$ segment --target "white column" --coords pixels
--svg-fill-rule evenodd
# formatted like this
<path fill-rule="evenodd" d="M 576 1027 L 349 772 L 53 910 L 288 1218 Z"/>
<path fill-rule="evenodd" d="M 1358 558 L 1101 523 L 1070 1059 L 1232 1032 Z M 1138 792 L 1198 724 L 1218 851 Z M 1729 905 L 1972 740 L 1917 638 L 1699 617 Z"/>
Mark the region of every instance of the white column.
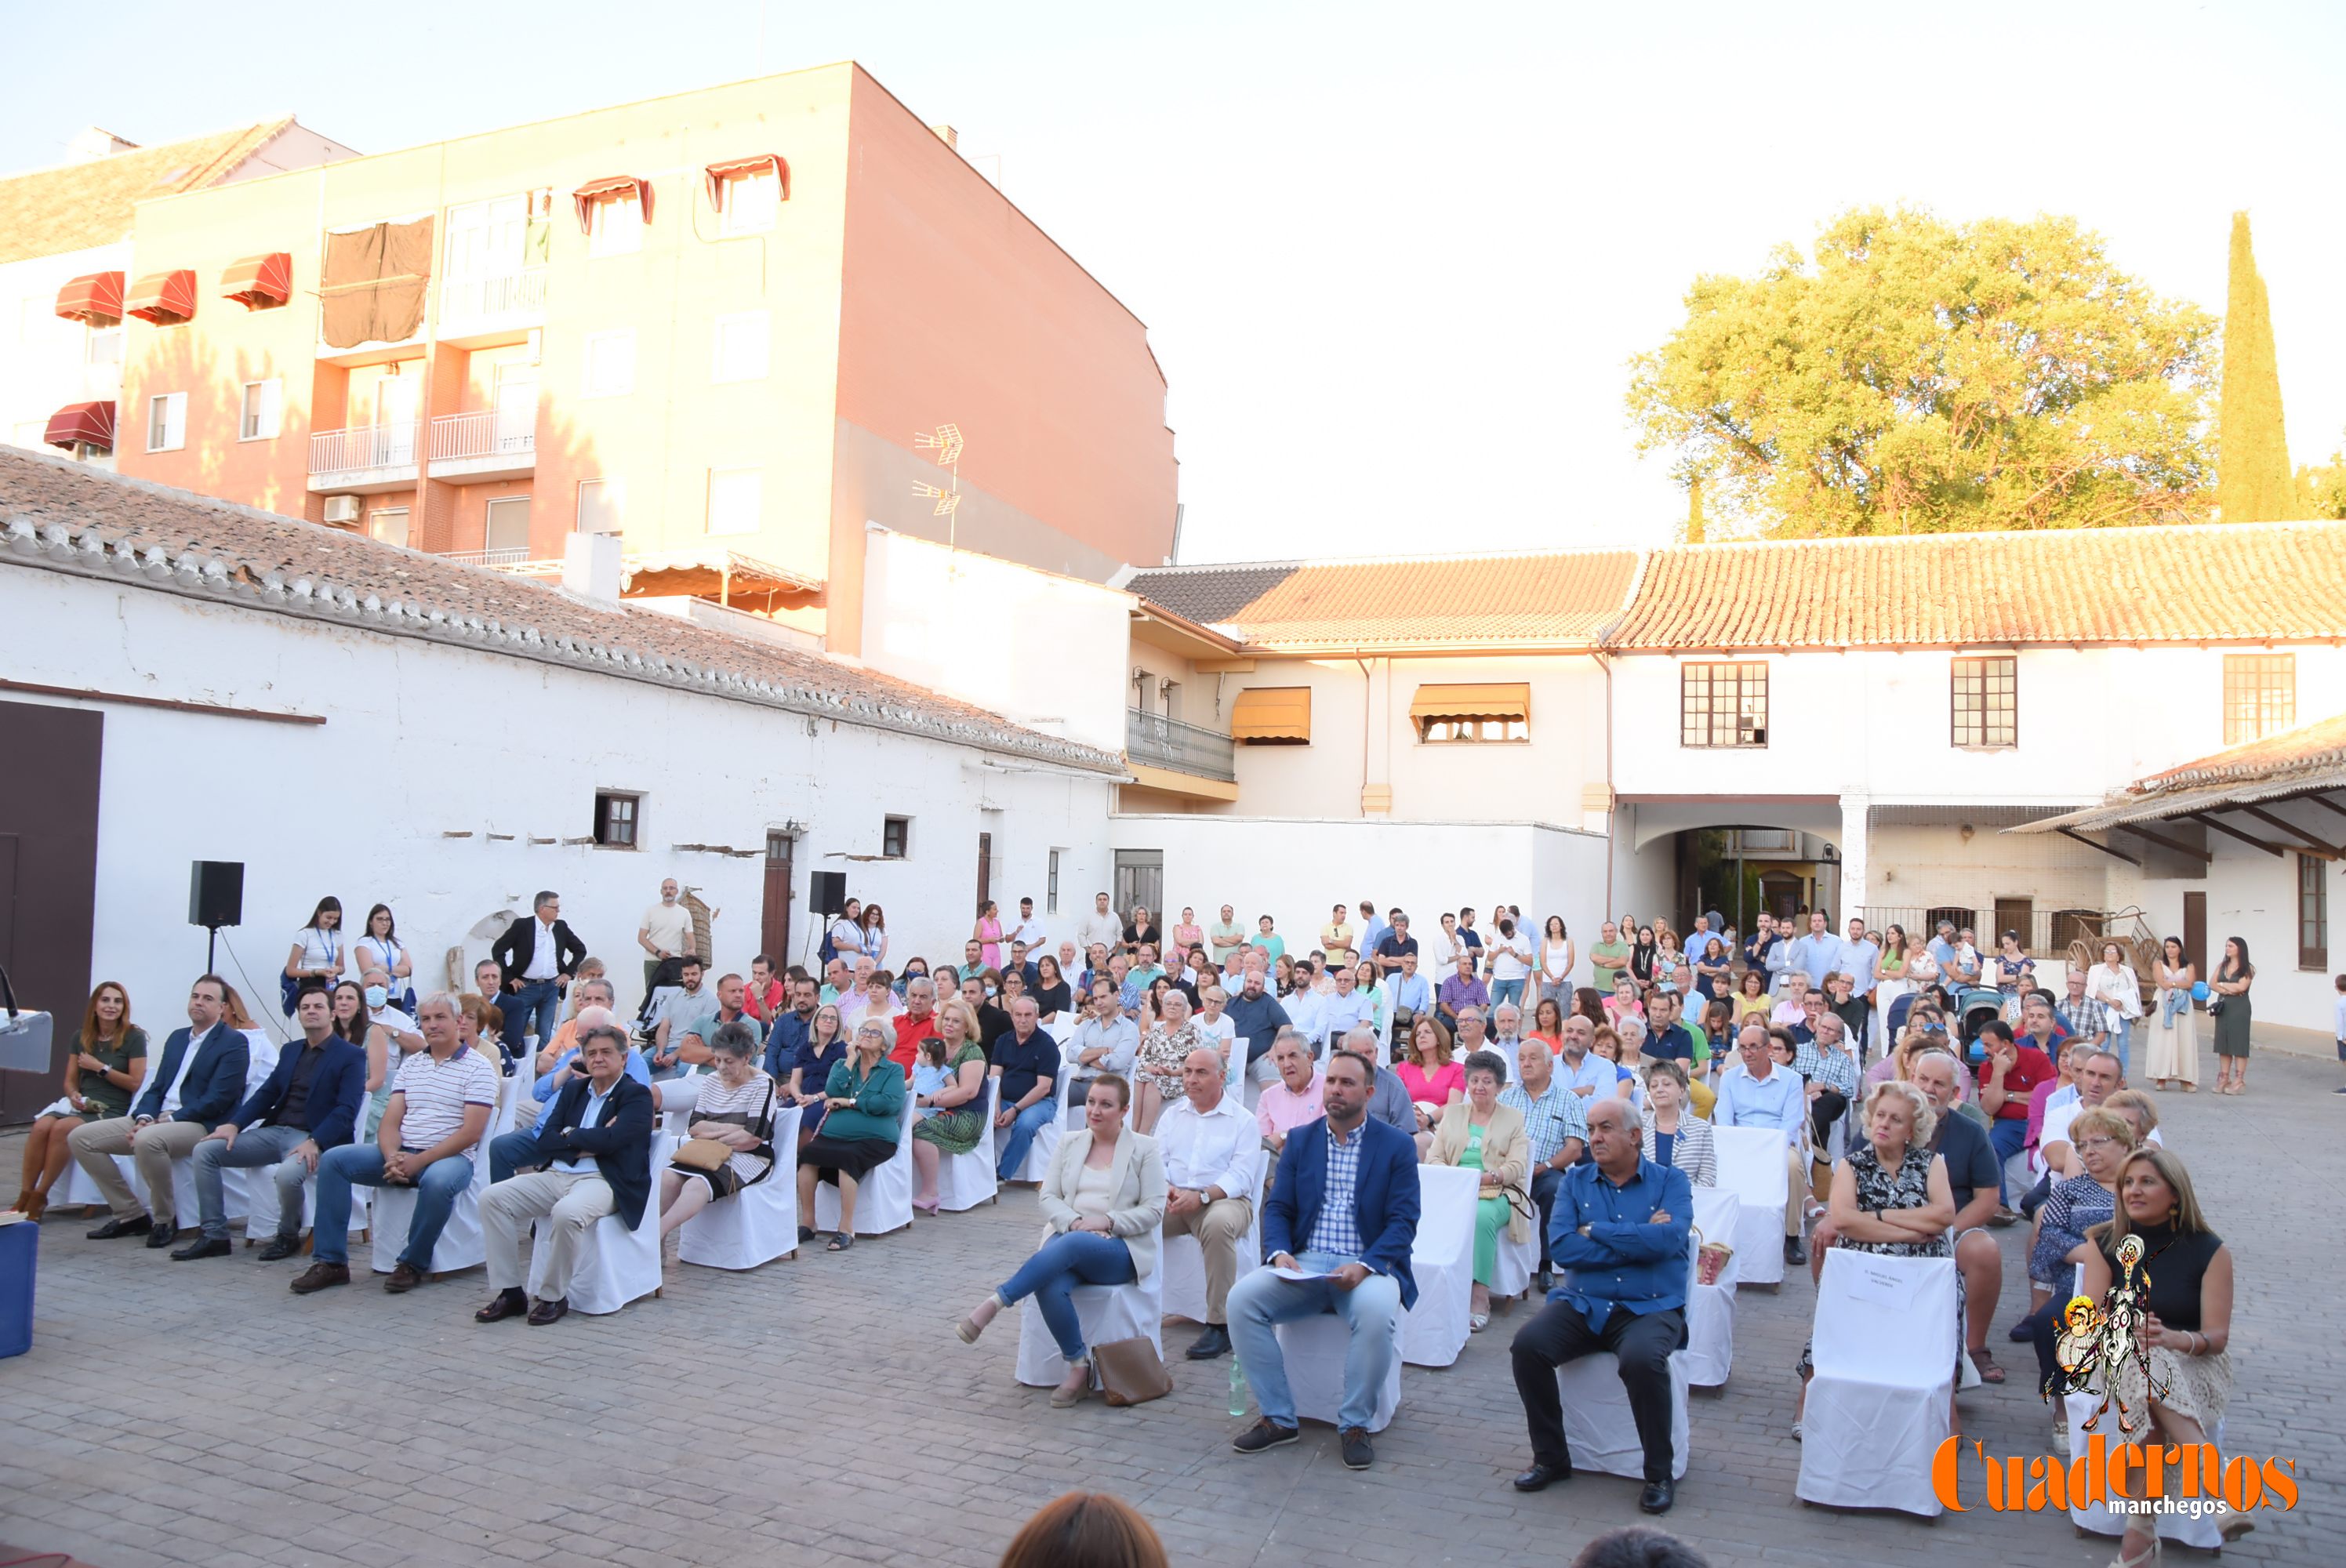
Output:
<path fill-rule="evenodd" d="M 1845 792 L 1841 798 L 1841 830 L 1840 839 L 1841 875 L 1838 906 L 1832 911 L 1835 933 L 1843 933 L 1851 913 L 1863 908 L 1868 902 L 1867 877 L 1869 858 L 1868 824 L 1870 796 Z M 1879 923 L 1869 919 L 1869 925 Z"/>

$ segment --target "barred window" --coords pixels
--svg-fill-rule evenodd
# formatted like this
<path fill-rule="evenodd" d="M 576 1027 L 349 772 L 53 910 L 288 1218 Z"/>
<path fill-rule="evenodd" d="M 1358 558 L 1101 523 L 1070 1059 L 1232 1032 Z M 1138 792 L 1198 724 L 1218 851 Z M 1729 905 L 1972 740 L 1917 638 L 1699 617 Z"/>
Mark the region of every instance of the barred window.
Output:
<path fill-rule="evenodd" d="M 2227 745 L 2239 744 L 2295 727 L 2294 654 L 2225 655 L 2224 663 L 2224 740 Z"/>
<path fill-rule="evenodd" d="M 1682 746 L 1689 748 L 1765 748 L 1768 743 L 1768 667 L 1761 663 L 1691 663 L 1682 666 Z"/>
<path fill-rule="evenodd" d="M 2016 657 L 1955 657 L 1951 664 L 1951 744 L 1956 748 L 2008 748 L 2016 745 Z"/>

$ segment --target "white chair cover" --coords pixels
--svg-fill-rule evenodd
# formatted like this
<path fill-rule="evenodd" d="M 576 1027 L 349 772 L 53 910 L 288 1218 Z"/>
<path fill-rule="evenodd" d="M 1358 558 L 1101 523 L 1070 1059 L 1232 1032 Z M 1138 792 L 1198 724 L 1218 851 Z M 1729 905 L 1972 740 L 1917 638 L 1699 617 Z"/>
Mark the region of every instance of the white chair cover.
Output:
<path fill-rule="evenodd" d="M 2156 1514 L 2157 1535 L 2162 1540 L 2214 1553 L 2222 1547 L 2222 1515 L 2210 1512 L 2193 1517 L 2188 1514 Z M 2078 1530 L 2113 1538 L 2124 1534 L 2127 1517 L 2116 1512 L 2105 1502 L 2089 1502 L 2069 1509 L 2073 1522 Z M 2080 1393 L 2065 1396 L 2065 1414 L 2070 1435 L 2072 1456 L 2086 1457 L 2093 1433 L 2085 1432 L 2083 1426 L 2099 1402 L 2099 1395 Z M 2097 1428 L 2107 1444 L 2116 1441 L 2115 1405 Z M 2219 1418 L 2208 1437 L 2220 1451 L 2225 1425 Z M 2178 1498 L 2180 1488 L 2170 1468 L 2166 1483 L 2166 1496 Z M 2130 1484 L 2138 1492 L 2141 1479 L 2137 1474 Z"/>
<path fill-rule="evenodd" d="M 897 1151 L 885 1162 L 871 1170 L 858 1183 L 856 1237 L 882 1235 L 911 1226 L 913 1217 L 911 1202 L 913 1186 L 911 1139 L 913 1101 L 909 1092 L 905 1096 L 901 1119 Z M 814 1229 L 837 1231 L 841 1207 L 838 1191 L 831 1184 L 817 1182 Z"/>
<path fill-rule="evenodd" d="M 997 1132 L 993 1124 L 999 1106 L 999 1078 L 987 1076 L 984 1122 L 977 1146 L 968 1154 L 940 1156 L 938 1179 L 939 1207 L 944 1211 L 964 1212 L 982 1203 L 998 1201 L 999 1185 L 995 1173 Z"/>
<path fill-rule="evenodd" d="M 1601 1350 L 1559 1366 L 1556 1376 L 1563 1404 L 1564 1428 L 1575 1471 L 1594 1471 L 1633 1479 L 1643 1479 L 1643 1449 L 1620 1376 L 1617 1355 Z M 1684 1351 L 1670 1355 L 1672 1479 L 1683 1479 L 1688 1470 L 1690 1449 L 1688 1418 L 1688 1376 Z"/>
<path fill-rule="evenodd" d="M 1741 1205 L 1739 1221 L 1729 1238 L 1736 1247 L 1739 1283 L 1780 1284 L 1783 1278 L 1783 1216 L 1788 1195 L 1787 1144 L 1783 1133 L 1770 1128 L 1717 1127 L 1714 1135 L 1719 1188 L 1735 1192 Z"/>
<path fill-rule="evenodd" d="M 1058 1118 L 1043 1125 L 1037 1132 L 1019 1169 L 1010 1179 L 1015 1183 L 1040 1184 L 1047 1172 L 1059 1143 L 1066 1131 L 1082 1126 L 1082 1103 L 1074 1098 L 1076 1085 L 1073 1074 L 1074 1053 L 1062 1044 L 1062 1066 L 1054 1088 L 1062 1110 Z"/>
<path fill-rule="evenodd" d="M 260 1185 L 268 1187 L 267 1171 L 232 1168 L 222 1171 L 225 1217 L 231 1222 L 248 1217 L 251 1195 L 255 1176 Z M 172 1161 L 175 1225 L 181 1229 L 193 1228 L 199 1222 L 199 1206 L 193 1180 L 191 1157 L 182 1157 Z M 142 1205 L 153 1208 L 148 1187 L 131 1156 L 111 1156 Z M 69 1190 L 66 1201 L 104 1205 L 104 1198 L 76 1161 L 69 1167 L 89 1196 L 84 1199 Z M 273 1188 L 267 1196 L 273 1211 L 274 1205 Z"/>
<path fill-rule="evenodd" d="M 474 1179 L 468 1187 L 460 1193 L 434 1249 L 427 1273 L 435 1275 L 482 1267 L 485 1262 L 485 1245 L 478 1205 L 489 1184 L 489 1163 L 485 1147 L 478 1145 L 473 1152 Z M 416 1198 L 413 1187 L 387 1186 L 374 1189 L 371 1208 L 371 1261 L 374 1273 L 393 1272 L 405 1246 Z"/>
<path fill-rule="evenodd" d="M 1827 1253 L 1818 1295 L 1811 1338 L 1813 1374 L 1807 1391 L 1797 1495 L 1809 1502 L 1851 1508 L 1896 1509 L 1931 1518 L 1943 1512 L 1931 1480 L 1933 1453 L 1948 1434 L 1958 1344 L 1957 1279 L 1953 1259 L 1880 1257 L 1836 1247 Z"/>
<path fill-rule="evenodd" d="M 1165 1315 L 1204 1323 L 1207 1308 L 1206 1282 L 1201 1244 L 1194 1235 L 1186 1234 L 1163 1236 L 1159 1267 Z M 1237 1276 L 1242 1277 L 1261 1263 L 1260 1234 L 1261 1201 L 1268 1167 L 1265 1153 L 1258 1145 L 1253 1153 L 1252 1193 L 1253 1204 L 1248 1232 L 1239 1242 Z"/>
<path fill-rule="evenodd" d="M 772 1137 L 777 1164 L 765 1179 L 705 1207 L 678 1230 L 679 1262 L 737 1270 L 751 1269 L 797 1251 L 798 1215 L 796 1155 L 802 1108 L 793 1105 L 777 1107 Z"/>
<path fill-rule="evenodd" d="M 1711 1237 L 1736 1246 L 1737 1251 L 1729 1258 L 1716 1285 L 1690 1284 L 1687 1316 L 1688 1344 L 1681 1353 L 1688 1383 L 1708 1389 L 1725 1384 L 1731 1371 L 1736 1286 L 1743 1256 L 1737 1236 L 1739 1227 L 1740 1201 L 1733 1192 L 1719 1187 L 1696 1187 L 1694 1191 L 1694 1229 L 1700 1235 L 1690 1237 L 1690 1245 L 1698 1250 L 1701 1240 Z M 1780 1244 L 1773 1247 L 1780 1264 Z"/>
<path fill-rule="evenodd" d="M 1163 1273 L 1161 1268 L 1144 1282 L 1110 1287 L 1078 1287 L 1071 1293 L 1087 1346 L 1134 1338 L 1146 1338 L 1162 1357 Z M 1066 1374 L 1066 1364 L 1031 1298 L 1024 1303 L 1015 1365 L 1016 1381 L 1030 1387 L 1056 1386 Z"/>
<path fill-rule="evenodd" d="M 1525 1295 L 1530 1289 L 1539 1259 L 1539 1242 L 1536 1233 L 1540 1217 L 1535 1205 L 1532 1220 L 1534 1232 L 1520 1242 L 1511 1239 L 1506 1227 L 1503 1226 L 1499 1234 L 1494 1278 L 1491 1287 L 1493 1299 L 1505 1299 Z"/>
<path fill-rule="evenodd" d="M 1343 1320 L 1332 1312 L 1279 1324 L 1275 1329 L 1297 1417 L 1336 1425 L 1342 1407 L 1345 1361 L 1351 1339 Z M 1393 1356 L 1385 1386 L 1380 1390 L 1369 1423 L 1370 1431 L 1381 1431 L 1390 1425 L 1400 1406 L 1402 1388 L 1401 1367 L 1404 1355 Z M 1402 1319 L 1396 1320 L 1396 1334 L 1407 1342 Z"/>
<path fill-rule="evenodd" d="M 224 1177 L 243 1176 L 247 1212 L 244 1236 L 248 1247 L 274 1234 L 280 1220 L 277 1189 L 268 1166 L 244 1170 L 223 1171 Z M 368 1229 L 372 1197 L 375 1189 L 354 1186 L 348 1231 L 354 1236 Z M 316 1176 L 312 1172 L 304 1180 L 303 1217 L 299 1229 L 306 1231 L 313 1227 L 315 1214 Z"/>
<path fill-rule="evenodd" d="M 1479 1171 L 1453 1166 L 1420 1166 L 1421 1216 L 1412 1252 L 1412 1268 L 1418 1292 L 1418 1301 L 1401 1317 L 1402 1359 L 1414 1365 L 1443 1368 L 1455 1362 L 1470 1334 L 1475 1211 L 1481 1179 Z"/>
<path fill-rule="evenodd" d="M 666 1167 L 675 1142 L 664 1132 L 655 1130 L 649 1156 L 655 1183 L 638 1224 L 630 1230 L 616 1213 L 599 1218 L 580 1241 L 566 1300 L 573 1310 L 591 1315 L 612 1314 L 638 1297 L 658 1295 L 663 1284 L 657 1175 Z M 534 1298 L 547 1299 L 549 1282 L 546 1271 L 551 1255 L 542 1239 L 549 1217 L 535 1219 L 528 1292 Z"/>

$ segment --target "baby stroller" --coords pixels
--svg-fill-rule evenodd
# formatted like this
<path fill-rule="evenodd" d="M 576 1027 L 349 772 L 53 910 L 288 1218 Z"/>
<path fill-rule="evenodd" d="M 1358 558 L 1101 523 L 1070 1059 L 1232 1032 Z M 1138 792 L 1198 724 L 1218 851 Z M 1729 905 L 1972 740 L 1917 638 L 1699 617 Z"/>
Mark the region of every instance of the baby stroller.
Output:
<path fill-rule="evenodd" d="M 682 957 L 671 956 L 659 961 L 655 968 L 646 997 L 634 1021 L 633 1031 L 636 1044 L 648 1052 L 652 1046 L 658 1025 L 668 999 L 681 991 Z"/>
<path fill-rule="evenodd" d="M 1979 1044 L 1980 1032 L 1985 1023 L 2003 1019 L 2004 1002 L 2000 991 L 1992 987 L 1969 987 L 1961 991 L 1954 1012 L 1959 1020 L 1960 1038 L 1967 1059 L 1975 1065 L 1984 1060 L 1984 1047 Z"/>

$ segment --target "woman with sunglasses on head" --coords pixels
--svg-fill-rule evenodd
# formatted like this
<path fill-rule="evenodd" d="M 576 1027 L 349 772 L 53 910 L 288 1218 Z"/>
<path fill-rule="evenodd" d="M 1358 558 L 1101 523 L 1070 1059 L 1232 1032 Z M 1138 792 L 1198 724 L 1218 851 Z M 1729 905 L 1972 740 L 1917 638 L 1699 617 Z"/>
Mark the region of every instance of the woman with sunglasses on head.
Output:
<path fill-rule="evenodd" d="M 26 1137 L 20 1194 L 12 1207 L 37 1223 L 46 1208 L 47 1196 L 70 1162 L 67 1135 L 83 1123 L 128 1116 L 133 1094 L 143 1079 L 148 1048 L 147 1033 L 132 1024 L 127 990 L 117 982 L 101 982 L 90 994 L 80 1028 L 70 1037 L 64 1074 L 64 1095 L 37 1115 Z"/>

